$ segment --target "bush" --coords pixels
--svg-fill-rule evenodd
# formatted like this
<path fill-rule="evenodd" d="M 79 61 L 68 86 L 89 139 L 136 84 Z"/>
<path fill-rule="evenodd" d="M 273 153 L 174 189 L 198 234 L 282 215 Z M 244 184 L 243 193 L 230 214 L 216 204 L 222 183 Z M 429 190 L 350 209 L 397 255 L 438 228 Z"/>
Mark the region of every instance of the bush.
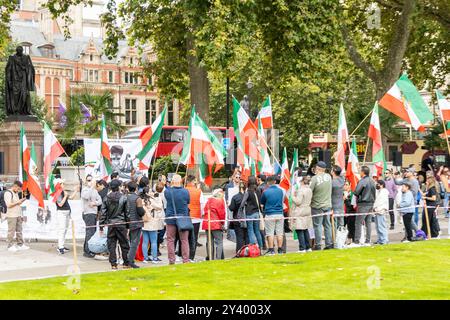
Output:
<path fill-rule="evenodd" d="M 157 159 L 156 160 L 153 167 L 153 179 L 155 179 L 160 175 L 164 175 L 167 177 L 168 172 L 169 173 L 175 173 L 177 164 L 174 164 L 170 155 L 169 156 L 165 156 Z M 185 167 L 181 164 L 178 169 L 178 173 L 180 174 L 184 174 L 185 172 Z"/>
<path fill-rule="evenodd" d="M 85 151 L 84 147 L 81 147 L 77 149 L 70 157 L 72 164 L 76 166 L 83 166 L 84 164 L 84 155 Z"/>

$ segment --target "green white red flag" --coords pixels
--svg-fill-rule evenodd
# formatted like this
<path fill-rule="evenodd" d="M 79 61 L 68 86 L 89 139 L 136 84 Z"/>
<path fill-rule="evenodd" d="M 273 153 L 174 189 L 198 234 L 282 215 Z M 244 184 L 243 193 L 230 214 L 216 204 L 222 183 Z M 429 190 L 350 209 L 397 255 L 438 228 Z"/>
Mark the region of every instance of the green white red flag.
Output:
<path fill-rule="evenodd" d="M 272 105 L 270 94 L 263 103 L 262 107 L 263 108 L 259 111 L 258 116 L 261 120 L 262 125 L 263 129 L 272 129 L 273 127 Z"/>
<path fill-rule="evenodd" d="M 294 148 L 293 157 L 290 171 L 291 179 L 291 184 L 292 186 L 295 185 L 296 181 L 294 181 L 294 177 L 295 169 L 298 168 L 299 165 L 298 160 L 298 149 L 296 148 Z"/>
<path fill-rule="evenodd" d="M 101 179 L 108 180 L 112 172 L 110 149 L 108 141 L 106 126 L 104 116 L 102 116 L 102 122 L 100 142 L 100 175 Z"/>
<path fill-rule="evenodd" d="M 164 109 L 154 121 L 151 126 L 144 128 L 140 134 L 140 138 L 142 145 L 142 150 L 138 153 L 137 158 L 140 160 L 139 165 L 139 170 L 148 170 L 151 164 L 152 157 L 154 155 L 159 142 L 163 126 L 167 108 L 167 105 L 165 105 Z"/>
<path fill-rule="evenodd" d="M 423 131 L 424 129 L 423 125 L 434 119 L 433 115 L 415 86 L 409 79 L 406 74 L 403 74 L 380 100 L 379 105 L 398 116 L 398 117 L 411 124 L 415 130 Z"/>
<path fill-rule="evenodd" d="M 273 166 L 271 162 L 269 153 L 265 134 L 260 116 L 259 114 L 256 120 L 258 131 L 259 143 L 260 155 L 257 168 L 258 173 L 262 173 L 265 175 L 273 175 L 274 171 Z"/>
<path fill-rule="evenodd" d="M 335 164 L 339 166 L 344 172 L 345 170 L 345 154 L 349 140 L 349 135 L 346 120 L 343 104 L 341 104 L 339 112 L 338 138 L 337 145 L 337 149 L 335 157 Z"/>
<path fill-rule="evenodd" d="M 34 146 L 34 142 L 32 145 L 30 155 L 29 167 L 28 174 L 28 182 L 27 187 L 32 199 L 38 202 L 38 206 L 43 209 L 44 207 L 44 198 L 43 193 L 41 187 L 39 183 L 38 175 L 37 158 Z"/>
<path fill-rule="evenodd" d="M 450 102 L 437 90 L 436 89 L 436 94 L 441 118 L 444 123 L 445 123 L 448 121 L 450 121 Z"/>
<path fill-rule="evenodd" d="M 351 190 L 354 191 L 359 180 L 358 175 L 359 167 L 358 169 L 359 163 L 357 155 L 356 143 L 354 139 L 353 139 L 349 155 L 348 164 L 347 162 L 346 179 L 350 182 Z"/>
<path fill-rule="evenodd" d="M 27 140 L 24 129 L 23 124 L 21 124 L 20 139 L 20 156 L 19 175 L 19 179 L 22 183 L 23 184 L 22 188 L 25 192 L 28 186 L 28 174 L 30 158 L 31 157 L 30 150 L 28 146 Z"/>
<path fill-rule="evenodd" d="M 379 118 L 378 105 L 379 104 L 375 103 L 374 109 L 373 109 L 368 133 L 368 137 L 372 139 L 373 142 L 372 147 L 372 161 L 374 162 L 377 172 L 378 177 L 382 176 L 385 168 L 385 160 L 384 153 L 382 145 L 382 140 L 380 124 Z"/>
<path fill-rule="evenodd" d="M 49 184 L 50 188 L 48 194 L 48 198 L 52 200 L 53 203 L 57 203 L 56 202 L 58 198 L 61 194 L 63 190 L 61 184 L 61 179 L 56 179 L 52 172 L 50 174 Z"/>
<path fill-rule="evenodd" d="M 50 178 L 52 170 L 52 163 L 60 156 L 65 152 L 63 148 L 51 130 L 45 122 L 44 125 L 44 165 L 43 172 L 44 170 L 45 192 L 48 196 L 50 188 Z"/>
<path fill-rule="evenodd" d="M 280 187 L 283 188 L 286 192 L 290 189 L 291 185 L 291 174 L 289 170 L 286 148 L 284 148 L 283 151 L 282 165 L 281 167 L 282 173 L 281 171 Z"/>
<path fill-rule="evenodd" d="M 212 185 L 212 174 L 221 169 L 225 163 L 224 159 L 226 158 L 227 153 L 219 140 L 195 111 L 195 106 L 193 106 L 191 113 L 191 117 L 186 139 L 179 162 L 189 167 L 194 167 L 195 165 L 199 165 L 200 171 L 200 179 L 203 179 L 204 183 L 210 186 Z"/>

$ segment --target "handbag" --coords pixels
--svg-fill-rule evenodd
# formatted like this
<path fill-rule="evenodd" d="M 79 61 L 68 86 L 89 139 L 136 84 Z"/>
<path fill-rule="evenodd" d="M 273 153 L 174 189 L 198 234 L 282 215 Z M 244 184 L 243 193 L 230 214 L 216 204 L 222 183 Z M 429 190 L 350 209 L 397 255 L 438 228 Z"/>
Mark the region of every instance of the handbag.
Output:
<path fill-rule="evenodd" d="M 237 216 L 238 222 L 239 223 L 241 228 L 247 228 L 247 224 L 245 219 L 246 217 L 245 208 L 246 202 L 248 198 L 248 194 L 249 193 L 245 192 L 240 206 L 238 210 Z"/>
<path fill-rule="evenodd" d="M 176 206 L 175 205 L 174 198 L 173 189 L 171 189 L 171 193 L 172 203 L 176 218 L 175 220 L 178 230 L 185 231 L 190 231 L 194 229 L 191 218 L 190 216 L 182 216 L 178 217 L 177 214 Z"/>
<path fill-rule="evenodd" d="M 260 232 L 261 231 L 265 230 L 265 221 L 262 213 L 257 194 L 254 192 L 258 208 L 260 224 L 259 225 Z"/>

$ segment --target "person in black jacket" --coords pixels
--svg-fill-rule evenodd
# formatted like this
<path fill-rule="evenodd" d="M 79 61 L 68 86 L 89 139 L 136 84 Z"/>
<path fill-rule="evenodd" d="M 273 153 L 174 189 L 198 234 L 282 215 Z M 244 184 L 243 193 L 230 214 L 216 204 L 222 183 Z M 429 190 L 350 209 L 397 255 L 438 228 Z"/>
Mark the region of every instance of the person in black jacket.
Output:
<path fill-rule="evenodd" d="M 232 221 L 229 228 L 234 230 L 236 235 L 236 254 L 247 242 L 247 229 L 245 225 L 245 221 Z M 241 205 L 245 191 L 245 184 L 242 182 L 240 182 L 239 187 L 239 193 L 238 193 L 232 197 L 231 202 L 229 206 L 229 210 L 233 212 L 233 219 L 238 219 L 245 218 L 244 216 L 240 217 L 239 214 L 239 209 Z"/>
<path fill-rule="evenodd" d="M 111 191 L 105 198 L 102 205 L 100 223 L 100 231 L 103 232 L 104 225 L 108 225 L 107 240 L 107 244 L 109 252 L 109 261 L 113 270 L 117 270 L 117 256 L 116 252 L 117 242 L 119 242 L 124 262 L 123 265 L 124 268 L 130 268 L 128 257 L 128 253 L 130 248 L 127 235 L 127 223 L 130 219 L 127 210 L 127 198 L 119 191 L 120 181 L 115 179 L 111 181 L 110 186 Z"/>
<path fill-rule="evenodd" d="M 142 230 L 143 225 L 144 227 L 143 218 L 145 211 L 142 199 L 137 193 L 137 183 L 131 180 L 127 185 L 128 190 L 127 199 L 127 210 L 129 217 L 130 221 L 129 226 L 129 233 L 130 247 L 128 259 L 132 268 L 139 268 L 134 262 L 136 254 L 139 244 L 141 236 Z"/>
<path fill-rule="evenodd" d="M 357 185 L 355 189 L 354 195 L 357 196 L 357 212 L 363 214 L 356 216 L 355 221 L 355 239 L 354 243 L 359 245 L 360 241 L 362 228 L 362 222 L 365 221 L 366 235 L 365 243 L 370 245 L 371 232 L 372 214 L 370 214 L 373 210 L 373 206 L 375 201 L 376 191 L 375 183 L 370 177 L 370 169 L 366 166 L 362 166 L 360 170 L 361 178 Z"/>

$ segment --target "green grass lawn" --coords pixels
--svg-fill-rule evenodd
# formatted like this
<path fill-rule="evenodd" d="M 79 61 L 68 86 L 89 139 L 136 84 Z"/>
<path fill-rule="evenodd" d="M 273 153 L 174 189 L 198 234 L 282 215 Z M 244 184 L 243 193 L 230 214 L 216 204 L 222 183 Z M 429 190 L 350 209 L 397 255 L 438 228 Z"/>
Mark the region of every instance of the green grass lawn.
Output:
<path fill-rule="evenodd" d="M 0 299 L 7 299 L 450 299 L 450 240 L 433 240 L 429 241 L 343 250 L 333 250 L 303 254 L 294 253 L 278 256 L 254 258 L 246 258 L 181 265 L 82 275 L 79 293 L 74 293 L 66 287 L 67 277 L 28 281 L 22 281 L 0 284 Z"/>

